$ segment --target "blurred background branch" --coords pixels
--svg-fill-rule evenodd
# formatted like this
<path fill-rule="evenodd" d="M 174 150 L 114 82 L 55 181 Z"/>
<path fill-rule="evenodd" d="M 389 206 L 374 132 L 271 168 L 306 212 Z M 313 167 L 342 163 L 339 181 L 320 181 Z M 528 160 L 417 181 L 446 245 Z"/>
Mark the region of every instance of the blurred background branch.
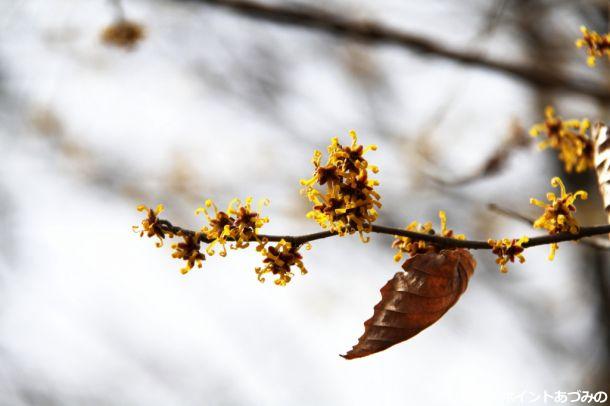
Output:
<path fill-rule="evenodd" d="M 262 3 L 245 0 L 175 0 L 182 2 L 195 2 L 223 8 L 244 16 L 275 23 L 319 30 L 334 35 L 374 44 L 396 45 L 412 51 L 448 59 L 458 63 L 473 66 L 508 75 L 535 87 L 550 90 L 569 92 L 592 97 L 602 102 L 610 102 L 610 91 L 602 84 L 583 77 L 569 77 L 554 71 L 541 68 L 538 64 L 526 65 L 506 61 L 492 60 L 481 56 L 479 52 L 454 49 L 432 38 L 410 33 L 368 20 L 355 20 L 312 7 L 303 5 L 294 5 L 288 6 Z"/>

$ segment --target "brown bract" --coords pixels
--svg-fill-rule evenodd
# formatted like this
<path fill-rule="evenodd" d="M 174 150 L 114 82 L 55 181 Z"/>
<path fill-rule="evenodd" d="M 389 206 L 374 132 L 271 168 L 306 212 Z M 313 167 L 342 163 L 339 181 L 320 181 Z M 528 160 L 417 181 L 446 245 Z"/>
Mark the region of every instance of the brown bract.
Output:
<path fill-rule="evenodd" d="M 375 306 L 373 316 L 364 323 L 365 331 L 355 346 L 342 357 L 349 359 L 364 357 L 384 350 L 414 336 L 437 321 L 454 305 L 465 290 L 476 266 L 476 262 L 468 250 L 461 249 L 455 250 L 443 250 L 437 253 L 433 252 L 417 255 L 407 260 L 403 265 L 403 271 L 396 273 L 381 290 L 382 300 Z"/>

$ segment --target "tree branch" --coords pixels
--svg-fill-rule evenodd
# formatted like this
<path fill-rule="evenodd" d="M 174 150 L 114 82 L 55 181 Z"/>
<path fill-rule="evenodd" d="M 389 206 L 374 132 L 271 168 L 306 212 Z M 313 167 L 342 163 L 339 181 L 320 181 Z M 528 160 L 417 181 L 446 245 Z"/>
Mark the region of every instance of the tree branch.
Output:
<path fill-rule="evenodd" d="M 513 218 L 528 224 L 531 226 L 535 220 L 534 218 L 531 218 L 510 209 L 492 203 L 488 205 L 488 209 L 508 217 Z M 580 242 L 583 244 L 597 249 L 606 250 L 610 250 L 610 240 L 592 237 L 587 237 Z"/>
<path fill-rule="evenodd" d="M 372 225 L 371 232 L 396 236 L 401 236 L 424 241 L 429 242 L 442 248 L 458 248 L 491 250 L 492 248 L 487 241 L 465 240 L 460 240 L 432 234 L 427 234 L 384 226 Z M 568 232 L 529 238 L 528 242 L 522 244 L 523 248 L 545 245 L 567 241 L 575 241 L 585 237 L 610 233 L 610 225 L 598 225 L 590 227 L 581 227 L 578 233 L 574 234 Z M 302 235 L 271 235 L 259 234 L 257 238 L 272 241 L 279 241 L 284 240 L 295 245 L 299 245 L 316 240 L 337 236 L 339 234 L 329 231 L 320 232 Z M 168 221 L 159 219 L 158 223 L 164 231 L 174 234 L 194 235 L 194 231 L 175 226 Z M 199 241 L 206 243 L 212 242 L 202 234 Z M 256 241 L 253 237 L 250 241 Z"/>
<path fill-rule="evenodd" d="M 426 37 L 401 31 L 369 20 L 353 20 L 318 9 L 303 6 L 293 7 L 265 4 L 247 0 L 179 0 L 206 4 L 227 9 L 244 16 L 274 23 L 301 27 L 318 30 L 335 36 L 357 40 L 375 44 L 387 44 L 397 46 L 417 52 L 447 59 L 469 66 L 473 66 L 508 75 L 535 87 L 587 95 L 604 102 L 610 101 L 610 93 L 604 85 L 588 79 L 580 78 L 569 79 L 560 74 L 533 65 L 531 66 L 489 59 L 474 51 L 452 49 L 442 43 L 432 41 Z"/>

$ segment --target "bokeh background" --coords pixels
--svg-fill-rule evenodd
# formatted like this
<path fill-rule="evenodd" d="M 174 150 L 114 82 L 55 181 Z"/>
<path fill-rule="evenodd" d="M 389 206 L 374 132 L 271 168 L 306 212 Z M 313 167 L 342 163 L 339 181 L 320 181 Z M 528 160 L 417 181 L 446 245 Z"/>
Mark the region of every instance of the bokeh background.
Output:
<path fill-rule="evenodd" d="M 380 146 L 368 159 L 378 166 L 383 207 L 379 223 L 402 227 L 414 220 L 436 220 L 439 208 L 447 211 L 450 227 L 474 239 L 537 234 L 524 222 L 488 209 L 491 202 L 535 218 L 538 211 L 527 203 L 530 197 L 544 198 L 552 176 L 562 176 L 570 189 L 585 188 L 592 198 L 578 207 L 582 224 L 605 223 L 592 173 L 568 177 L 553 151 L 538 152 L 526 131 L 542 118 L 544 106 L 554 104 L 562 116 L 607 120 L 610 89 L 607 60 L 587 68 L 584 53 L 573 46 L 581 24 L 605 33 L 609 3 L 600 0 L 324 1 L 263 3 L 270 6 L 329 13 L 351 21 L 372 21 L 483 61 L 468 65 L 412 47 L 364 41 L 324 32 L 313 24 L 281 24 L 204 1 L 1 0 L 0 25 L 0 405 L 364 405 L 407 404 L 430 405 L 519 404 L 516 394 L 609 389 L 610 262 L 608 252 L 573 243 L 562 243 L 554 263 L 547 262 L 548 246 L 526 250 L 527 262 L 501 275 L 489 252 L 475 252 L 479 264 L 465 296 L 440 322 L 407 342 L 362 360 L 348 361 L 338 357 L 356 342 L 385 282 L 400 268 L 392 259 L 391 237 L 377 235 L 365 246 L 355 237 L 318 240 L 304 256 L 309 275 L 297 275 L 287 287 L 259 283 L 253 270 L 261 261 L 254 249 L 206 260 L 203 268 L 182 276 L 168 246 L 156 249 L 153 240 L 141 239 L 130 229 L 142 219 L 136 205 L 164 203 L 172 222 L 197 229 L 203 222 L 193 212 L 209 197 L 223 206 L 233 197 L 270 198 L 268 233 L 304 233 L 319 230 L 305 215 L 309 207 L 298 182 L 310 174 L 312 150 L 325 148 L 333 135 L 347 142 L 349 129 L 357 130 L 362 143 Z M 121 17 L 142 24 L 147 36 L 131 50 L 101 43 L 100 32 Z M 538 82 L 491 68 L 485 61 L 499 61 L 542 73 Z"/>

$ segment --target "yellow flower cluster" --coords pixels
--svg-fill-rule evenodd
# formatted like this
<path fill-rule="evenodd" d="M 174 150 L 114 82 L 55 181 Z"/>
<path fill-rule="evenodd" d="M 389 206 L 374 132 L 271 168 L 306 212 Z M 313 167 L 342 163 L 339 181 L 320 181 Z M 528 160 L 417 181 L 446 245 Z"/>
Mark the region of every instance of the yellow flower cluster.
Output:
<path fill-rule="evenodd" d="M 260 230 L 270 219 L 261 215 L 263 207 L 269 204 L 268 200 L 260 200 L 257 211 L 252 210 L 252 198 L 248 197 L 243 201 L 234 198 L 222 212 L 212 200 L 206 200 L 204 206 L 197 209 L 195 213 L 204 215 L 208 223 L 196 232 L 183 229 L 159 218 L 165 207 L 158 205 L 154 210 L 143 205 L 136 208 L 146 214 L 140 225 L 132 227 L 140 236 L 157 237 L 157 247 L 162 247 L 165 236 L 178 237 L 183 241 L 172 244 L 172 257 L 186 261 L 181 271 L 184 275 L 196 266 L 200 268 L 207 255 L 214 256 L 216 245 L 221 247 L 220 256 L 227 256 L 227 243 L 232 250 L 247 248 L 251 242 L 257 242 L 256 249 L 263 257 L 263 266 L 254 268 L 258 280 L 264 283 L 267 273 L 275 276 L 274 284 L 284 286 L 294 278 L 293 267 L 298 267 L 303 275 L 307 273 L 299 250 L 310 237 L 281 237 L 258 234 Z M 337 138 L 332 138 L 326 162 L 322 165 L 322 153 L 316 150 L 312 161 L 315 168 L 312 178 L 301 181 L 303 192 L 313 204 L 313 209 L 306 215 L 331 232 L 322 235 L 342 235 L 358 233 L 362 241 L 367 242 L 364 234 L 373 230 L 388 233 L 388 227 L 374 228 L 372 224 L 378 217 L 377 209 L 381 207 L 380 196 L 374 189 L 378 182 L 369 178 L 369 172 L 378 173 L 377 167 L 370 165 L 363 156 L 370 150 L 377 150 L 375 145 L 365 146 L 358 144 L 356 133 L 351 131 L 352 144 L 348 146 L 341 145 Z M 563 121 L 555 115 L 552 107 L 547 107 L 545 122 L 534 126 L 531 131 L 533 135 L 545 134 L 548 139 L 541 144 L 542 148 L 549 146 L 560 149 L 560 157 L 565 161 L 568 172 L 574 168 L 578 171 L 589 165 L 586 148 L 588 121 L 569 120 Z M 532 198 L 529 202 L 544 209 L 544 213 L 533 223 L 533 227 L 546 229 L 550 235 L 568 232 L 574 234 L 579 233 L 579 225 L 574 215 L 577 198 L 587 199 L 587 193 L 583 191 L 568 194 L 560 178 L 554 177 L 551 181 L 551 186 L 560 188 L 560 195 L 547 193 L 547 203 Z M 406 255 L 410 256 L 450 249 L 439 243 L 423 241 L 425 234 L 436 235 L 431 222 L 421 223 L 413 221 L 405 229 L 416 234 L 411 237 L 396 235 L 392 245 L 396 252 L 394 260 L 398 262 Z M 508 272 L 507 263 L 525 262 L 524 246 L 529 240 L 526 236 L 519 239 L 487 240 L 502 273 Z M 441 237 L 465 241 L 465 236 L 447 228 L 447 218 L 444 211 L 439 211 Z M 553 259 L 559 245 L 552 242 L 549 259 Z M 312 246 L 307 242 L 304 247 L 309 250 Z M 201 244 L 208 244 L 203 253 Z M 270 246 L 269 239 L 277 242 Z M 396 233 L 400 230 L 389 229 Z"/>
<path fill-rule="evenodd" d="M 134 48 L 145 36 L 145 30 L 143 26 L 135 22 L 123 19 L 120 19 L 104 29 L 101 35 L 101 39 L 105 44 L 130 50 Z"/>
<path fill-rule="evenodd" d="M 266 242 L 258 237 L 258 230 L 270 220 L 260 215 L 262 207 L 269 204 L 269 200 L 261 200 L 258 211 L 252 211 L 252 198 L 248 197 L 243 203 L 238 199 L 232 199 L 226 211 L 219 211 L 216 206 L 211 200 L 207 200 L 204 206 L 197 209 L 196 214 L 204 213 L 208 221 L 208 225 L 202 227 L 200 231 L 195 233 L 177 228 L 172 228 L 170 224 L 157 218 L 164 209 L 163 205 L 159 205 L 153 210 L 143 205 L 138 206 L 137 211 L 146 211 L 146 218 L 142 221 L 140 226 L 133 226 L 134 231 L 139 232 L 141 237 L 145 235 L 149 237 L 156 236 L 159 240 L 156 247 L 161 247 L 166 236 L 173 238 L 174 236 L 181 237 L 183 241 L 172 245 L 173 252 L 171 257 L 186 260 L 186 266 L 180 270 L 184 274 L 188 273 L 195 265 L 201 268 L 206 257 L 201 251 L 201 242 L 208 243 L 205 252 L 211 256 L 215 254 L 214 246 L 218 244 L 222 246 L 221 256 L 227 256 L 226 244 L 231 241 L 230 249 L 236 250 L 248 247 L 250 241 L 257 241 L 262 247 Z M 213 211 L 213 217 L 209 212 L 210 207 Z"/>
<path fill-rule="evenodd" d="M 496 263 L 500 265 L 500 270 L 503 274 L 508 272 L 507 262 L 514 263 L 516 257 L 520 263 L 525 263 L 525 258 L 522 254 L 525 248 L 523 248 L 522 244 L 528 242 L 529 238 L 524 236 L 519 239 L 508 239 L 508 238 L 497 240 L 489 239 L 488 243 L 492 248 L 493 254 L 497 255 Z"/>
<path fill-rule="evenodd" d="M 254 268 L 259 281 L 264 282 L 265 280 L 264 275 L 270 273 L 278 277 L 274 282 L 276 285 L 283 286 L 290 282 L 294 275 L 291 271 L 291 266 L 297 266 L 300 270 L 303 276 L 307 271 L 302 261 L 302 256 L 298 251 L 300 247 L 282 239 L 281 241 L 274 246 L 268 247 L 261 245 L 257 248 L 265 258 L 263 262 L 266 266 Z M 311 249 L 310 244 L 306 244 L 306 249 Z"/>
<path fill-rule="evenodd" d="M 579 225 L 573 214 L 576 210 L 574 203 L 579 196 L 582 200 L 586 200 L 588 196 L 586 192 L 581 190 L 574 193 L 567 193 L 564 185 L 560 178 L 554 177 L 551 181 L 552 187 L 559 187 L 561 192 L 559 198 L 552 192 L 547 193 L 548 204 L 534 198 L 530 199 L 530 203 L 538 206 L 544 209 L 544 213 L 532 224 L 536 228 L 542 228 L 548 230 L 549 234 L 555 234 L 563 232 L 569 232 L 575 234 L 579 232 Z M 552 243 L 549 259 L 552 260 L 558 247 L 558 243 Z"/>
<path fill-rule="evenodd" d="M 556 116 L 553 107 L 548 106 L 545 111 L 545 122 L 536 124 L 530 129 L 530 134 L 535 137 L 540 135 L 544 135 L 548 138 L 538 144 L 539 148 L 544 149 L 550 147 L 559 151 L 559 159 L 564 162 L 566 171 L 570 173 L 574 170 L 579 173 L 594 167 L 593 160 L 593 144 L 587 133 L 591 123 L 587 119 L 581 120 L 573 119 L 563 121 L 560 117 Z"/>
<path fill-rule="evenodd" d="M 143 237 L 145 233 L 150 238 L 155 236 L 160 240 L 155 244 L 160 248 L 163 244 L 163 240 L 167 234 L 170 238 L 174 236 L 167 232 L 160 226 L 159 222 L 158 215 L 164 211 L 164 206 L 160 203 L 154 211 L 150 208 L 144 205 L 138 205 L 137 210 L 141 212 L 145 211 L 147 214 L 145 219 L 141 221 L 141 226 L 133 226 L 132 229 L 136 232 L 140 232 L 140 237 Z"/>
<path fill-rule="evenodd" d="M 205 260 L 205 256 L 201 251 L 201 233 L 191 233 L 179 232 L 178 235 L 183 238 L 183 242 L 172 244 L 172 249 L 175 251 L 171 254 L 173 258 L 181 259 L 186 261 L 186 265 L 181 269 L 181 273 L 184 274 L 188 273 L 196 264 L 198 268 L 202 268 L 202 261 Z"/>
<path fill-rule="evenodd" d="M 583 37 L 576 41 L 576 46 L 579 48 L 585 47 L 585 51 L 588 56 L 587 61 L 588 66 L 594 67 L 596 62 L 596 58 L 606 55 L 610 56 L 610 33 L 602 35 L 594 31 L 591 31 L 582 25 L 580 29 L 581 30 Z"/>
<path fill-rule="evenodd" d="M 351 130 L 350 135 L 352 142 L 351 146 L 342 146 L 337 138 L 333 138 L 328 149 L 328 160 L 322 166 L 322 155 L 321 151 L 315 151 L 312 161 L 315 168 L 313 177 L 306 180 L 301 180 L 301 184 L 305 186 L 303 192 L 313 204 L 313 209 L 306 216 L 315 220 L 321 227 L 337 233 L 342 236 L 358 232 L 362 241 L 365 242 L 369 240 L 363 237 L 363 233 L 370 232 L 371 226 L 378 216 L 376 209 L 381 207 L 380 196 L 373 188 L 379 184 L 377 180 L 369 179 L 369 169 L 374 173 L 378 173 L 378 167 L 369 164 L 363 155 L 367 152 L 378 148 L 374 145 L 365 146 L 357 144 L 357 137 L 355 132 Z M 316 185 L 326 187 L 324 192 L 317 189 Z"/>
<path fill-rule="evenodd" d="M 418 254 L 430 252 L 436 252 L 441 251 L 439 247 L 425 241 L 413 239 L 409 237 L 395 236 L 395 239 L 392 245 L 397 251 L 394 257 L 395 262 L 400 261 L 405 253 L 410 256 L 414 256 Z M 454 234 L 453 230 L 447 229 L 447 219 L 444 211 L 439 211 L 439 216 L 441 223 L 441 236 L 463 240 L 466 238 L 463 234 L 455 235 Z M 406 227 L 406 231 L 413 231 L 426 234 L 435 234 L 431 221 L 421 225 L 418 221 L 414 221 Z"/>
<path fill-rule="evenodd" d="M 227 241 L 235 241 L 229 248 L 234 249 L 245 248 L 249 246 L 249 242 L 253 240 L 260 241 L 257 235 L 259 229 L 265 224 L 269 222 L 268 217 L 262 217 L 260 213 L 263 207 L 268 205 L 269 201 L 265 199 L 259 202 L 258 212 L 252 211 L 252 198 L 248 197 L 243 204 L 239 199 L 233 199 L 229 204 L 226 211 L 220 211 L 210 198 L 206 201 L 204 206 L 197 209 L 196 214 L 203 213 L 208 221 L 208 226 L 203 227 L 201 231 L 210 241 L 206 249 L 207 255 L 215 255 L 214 246 L 219 243 L 222 247 L 221 256 L 226 256 L 227 252 L 226 247 Z M 213 208 L 213 218 L 209 212 L 209 208 Z"/>
<path fill-rule="evenodd" d="M 307 273 L 302 260 L 302 256 L 298 251 L 301 245 L 293 245 L 290 241 L 282 240 L 274 246 L 267 247 L 268 241 L 266 237 L 259 237 L 258 230 L 269 221 L 268 217 L 262 217 L 260 213 L 263 207 L 269 204 L 268 200 L 261 200 L 257 211 L 252 211 L 252 198 L 248 197 L 243 203 L 238 199 L 232 199 L 225 211 L 220 211 L 212 200 L 207 200 L 204 205 L 196 210 L 196 214 L 203 213 L 209 222 L 198 233 L 174 227 L 166 221 L 158 218 L 159 214 L 164 210 L 163 205 L 158 205 L 154 211 L 143 205 L 137 207 L 138 211 L 146 211 L 146 218 L 141 222 L 141 226 L 133 226 L 134 231 L 139 232 L 140 236 L 157 237 L 159 241 L 156 247 L 161 247 L 166 236 L 172 237 L 180 237 L 183 241 L 172 244 L 172 257 L 186 261 L 185 265 L 180 271 L 184 275 L 196 266 L 201 268 L 207 254 L 211 256 L 215 254 L 214 246 L 219 245 L 223 248 L 219 255 L 223 257 L 227 255 L 227 243 L 232 250 L 247 248 L 252 241 L 258 242 L 256 250 L 262 253 L 264 266 L 255 268 L 256 273 L 259 281 L 265 282 L 263 275 L 270 273 L 277 276 L 275 284 L 283 286 L 290 282 L 294 275 L 291 271 L 292 266 L 298 267 L 303 275 Z M 208 243 L 204 253 L 201 248 L 202 243 Z M 305 248 L 310 249 L 311 245 L 307 243 Z"/>

